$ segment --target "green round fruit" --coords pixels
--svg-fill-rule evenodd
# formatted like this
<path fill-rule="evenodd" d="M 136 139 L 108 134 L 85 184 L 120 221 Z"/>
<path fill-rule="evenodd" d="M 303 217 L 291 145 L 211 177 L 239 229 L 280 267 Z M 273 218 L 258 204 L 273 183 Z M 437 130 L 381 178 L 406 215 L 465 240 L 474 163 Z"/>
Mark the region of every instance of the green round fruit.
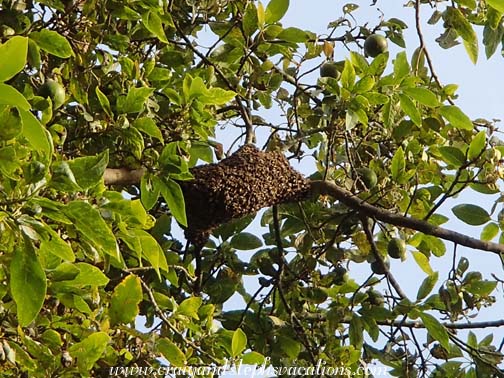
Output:
<path fill-rule="evenodd" d="M 44 178 L 46 171 L 46 165 L 38 161 L 33 161 L 28 164 L 28 165 L 25 171 L 25 178 L 28 183 L 34 183 L 38 182 Z"/>
<path fill-rule="evenodd" d="M 329 77 L 337 79 L 340 77 L 340 72 L 336 63 L 334 62 L 325 62 L 320 68 L 320 77 Z"/>
<path fill-rule="evenodd" d="M 54 109 L 58 108 L 65 103 L 65 99 L 66 95 L 64 87 L 59 83 L 55 80 L 49 79 L 41 86 L 38 92 L 40 96 L 45 98 L 49 97 L 51 99 Z"/>
<path fill-rule="evenodd" d="M 379 260 L 375 260 L 372 262 L 371 263 L 371 269 L 373 273 L 383 275 L 389 270 L 390 266 L 390 262 L 388 259 L 384 259 L 383 262 L 383 266 Z"/>
<path fill-rule="evenodd" d="M 384 36 L 377 34 L 372 34 L 365 39 L 364 46 L 364 51 L 366 56 L 375 57 L 382 53 L 388 51 L 388 44 L 386 39 Z"/>
<path fill-rule="evenodd" d="M 367 189 L 371 189 L 376 186 L 376 185 L 378 181 L 376 173 L 371 169 L 366 167 L 362 167 L 357 169 L 357 173 L 360 180 L 364 184 Z"/>
<path fill-rule="evenodd" d="M 389 242 L 387 246 L 387 250 L 388 254 L 391 258 L 398 259 L 404 259 L 406 252 L 406 244 L 404 240 L 398 238 L 394 238 L 389 241 Z"/>

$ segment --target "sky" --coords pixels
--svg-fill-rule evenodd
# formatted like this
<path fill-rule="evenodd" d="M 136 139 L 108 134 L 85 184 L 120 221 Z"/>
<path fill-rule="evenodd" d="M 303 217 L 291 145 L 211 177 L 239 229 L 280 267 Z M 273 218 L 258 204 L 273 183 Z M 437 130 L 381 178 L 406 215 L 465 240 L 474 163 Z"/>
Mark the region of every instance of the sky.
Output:
<path fill-rule="evenodd" d="M 457 105 L 472 118 L 504 119 L 504 109 L 501 92 L 504 82 L 504 59 L 498 50 L 489 61 L 484 55 L 484 48 L 481 43 L 481 30 L 477 31 L 480 38 L 480 54 L 477 65 L 472 64 L 462 44 L 448 50 L 441 49 L 435 40 L 442 32 L 441 25 L 427 25 L 425 21 L 430 17 L 432 11 L 428 5 L 423 5 L 421 9 L 425 42 L 433 60 L 436 73 L 443 84 L 455 83 L 459 85 Z M 284 27 L 293 26 L 322 34 L 328 33 L 327 25 L 342 16 L 342 7 L 346 2 L 331 0 L 291 0 L 288 13 L 281 21 Z M 366 21 L 371 29 L 379 22 L 382 11 L 386 19 L 394 17 L 402 19 L 410 26 L 405 32 L 406 48 L 409 58 L 419 44 L 414 21 L 414 8 L 400 6 L 402 1 L 377 0 L 375 6 L 370 6 L 371 0 L 354 0 L 353 2 L 361 7 L 353 13 L 359 25 Z M 477 203 L 488 210 L 492 207 L 494 198 L 473 192 L 467 192 L 456 199 L 446 203 L 439 211 L 452 219 L 444 227 L 479 238 L 481 227 L 471 227 L 455 219 L 450 210 L 455 203 Z M 410 255 L 406 262 L 392 262 L 391 271 L 410 298 L 415 298 L 419 286 L 425 276 Z M 470 270 L 481 271 L 486 279 L 491 279 L 490 273 L 496 273 L 500 278 L 504 276 L 498 256 L 479 251 L 458 247 L 457 257 L 466 256 L 470 262 Z M 439 271 L 441 281 L 446 277 L 452 261 L 453 245 L 448 243 L 446 255 L 442 259 L 432 258 L 431 263 L 433 269 Z M 489 310 L 483 310 L 477 320 L 492 320 L 504 313 L 503 292 L 499 286 L 495 293 L 498 303 Z M 364 278 L 369 274 L 369 267 L 364 264 L 351 264 L 351 277 Z M 499 343 L 504 336 L 504 330 L 489 329 L 477 333 L 479 340 L 492 331 Z M 348 53 L 340 43 L 335 46 L 335 60 L 342 60 Z M 259 229 L 257 220 L 246 230 L 260 235 L 268 230 Z M 243 303 L 238 296 L 225 307 L 241 308 Z M 224 144 L 232 142 L 228 129 L 218 135 L 217 139 L 225 135 Z M 403 50 L 389 42 L 391 57 Z M 267 121 L 275 122 L 275 114 L 267 113 L 273 117 Z M 228 374 L 227 377 L 237 377 L 237 374 Z M 465 340 L 465 334 L 461 332 L 461 338 Z M 300 170 L 310 170 L 303 166 Z"/>

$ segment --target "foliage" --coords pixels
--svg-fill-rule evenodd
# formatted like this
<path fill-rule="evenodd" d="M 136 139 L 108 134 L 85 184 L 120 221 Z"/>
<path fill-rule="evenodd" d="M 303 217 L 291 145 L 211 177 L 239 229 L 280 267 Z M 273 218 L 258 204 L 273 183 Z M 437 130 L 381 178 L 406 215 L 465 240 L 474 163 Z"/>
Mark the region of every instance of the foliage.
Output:
<path fill-rule="evenodd" d="M 273 366 L 315 366 L 317 362 L 354 371 L 373 360 L 389 367 L 393 377 L 485 377 L 497 374 L 502 357 L 491 334 L 479 340 L 473 331 L 464 338 L 453 329 L 473 326 L 462 321 L 495 302 L 494 291 L 498 283 L 470 270 L 470 260 L 454 256 L 439 237 L 374 219 L 327 196 L 265 210 L 260 222 L 269 229 L 262 237 L 244 231 L 253 216 L 220 226 L 200 254 L 171 230 L 172 218 L 185 225 L 184 201 L 179 182 L 191 179 L 190 168 L 199 162 L 211 163 L 223 153 L 218 126 L 239 130 L 238 144 L 266 135 L 268 149 L 283 150 L 292 161 L 313 155 L 317 167 L 311 178 L 331 180 L 373 206 L 440 226 L 449 219 L 437 212 L 447 200 L 471 188 L 481 196 L 499 193 L 500 163 L 504 149 L 492 121 L 470 119 L 456 104 L 456 85 L 443 85 L 435 74 L 419 29 L 420 45 L 408 58 L 402 31 L 408 26 L 400 19 L 384 17 L 378 25 L 357 25 L 352 15 L 358 5 L 347 3 L 325 36 L 280 23 L 289 8 L 289 0 L 272 0 L 265 5 L 251 0 L 164 1 L 56 0 L 38 1 L 2 0 L 0 7 L 0 257 L 1 370 L 3 376 L 58 377 L 107 376 L 111 366 L 159 366 L 164 359 L 174 366 L 223 365 L 227 359 L 261 365 L 267 356 Z M 408 2 L 412 12 L 430 11 L 429 24 L 441 22 L 444 32 L 437 41 L 446 49 L 462 42 L 470 59 L 476 63 L 480 45 L 490 58 L 502 43 L 504 6 L 497 0 L 415 1 Z M 406 298 L 386 260 L 388 241 L 394 238 L 407 242 L 407 254 L 426 275 L 415 298 Z M 491 210 L 472 204 L 459 204 L 452 209 L 455 217 L 471 226 L 482 226 L 481 240 L 504 239 L 499 196 Z M 108 168 L 147 169 L 140 183 L 126 186 L 105 186 L 103 177 Z M 402 49 L 395 57 L 386 52 L 367 59 L 361 50 L 366 37 L 377 32 Z M 454 264 L 448 277 L 440 277 L 429 262 L 440 258 Z M 340 73 L 315 77 L 321 65 L 332 60 Z M 231 296 L 241 296 L 247 306 L 228 310 Z M 355 266 L 367 267 L 370 277 L 365 280 L 351 273 Z M 281 122 L 265 120 L 270 107 L 283 117 Z M 425 328 L 429 335 L 425 342 L 417 341 L 417 327 Z M 374 177 L 370 186 L 359 178 L 364 169 Z M 49 80 L 57 92 L 39 91 Z M 145 327 L 136 327 L 135 319 L 145 320 Z M 252 292 L 246 283 L 257 283 Z"/>

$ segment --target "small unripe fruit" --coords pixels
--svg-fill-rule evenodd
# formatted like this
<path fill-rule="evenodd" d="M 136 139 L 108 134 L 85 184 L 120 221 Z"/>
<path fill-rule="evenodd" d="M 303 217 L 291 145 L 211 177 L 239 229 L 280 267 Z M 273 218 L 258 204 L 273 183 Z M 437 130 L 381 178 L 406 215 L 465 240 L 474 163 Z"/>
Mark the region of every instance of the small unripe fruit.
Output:
<path fill-rule="evenodd" d="M 371 189 L 376 186 L 378 181 L 376 173 L 371 169 L 366 167 L 361 167 L 356 170 L 359 178 L 362 183 L 364 184 L 367 189 Z"/>
<path fill-rule="evenodd" d="M 320 68 L 320 77 L 329 77 L 337 79 L 340 77 L 340 72 L 336 63 L 334 62 L 325 62 Z"/>
<path fill-rule="evenodd" d="M 406 244 L 404 240 L 398 238 L 394 238 L 389 241 L 389 242 L 387 246 L 387 250 L 388 254 L 391 258 L 398 259 L 404 259 L 406 251 Z"/>
<path fill-rule="evenodd" d="M 382 53 L 388 51 L 388 44 L 386 39 L 384 36 L 377 34 L 372 34 L 365 39 L 364 46 L 364 51 L 366 56 L 375 57 Z"/>
<path fill-rule="evenodd" d="M 64 87 L 59 83 L 55 80 L 49 79 L 39 88 L 38 94 L 42 97 L 47 98 L 48 96 L 51 100 L 53 105 L 53 110 L 58 108 L 65 103 L 66 96 Z"/>
<path fill-rule="evenodd" d="M 386 273 L 390 267 L 390 261 L 387 259 L 383 259 L 383 264 L 378 260 L 374 260 L 371 264 L 371 269 L 373 273 L 382 275 L 386 274 Z"/>

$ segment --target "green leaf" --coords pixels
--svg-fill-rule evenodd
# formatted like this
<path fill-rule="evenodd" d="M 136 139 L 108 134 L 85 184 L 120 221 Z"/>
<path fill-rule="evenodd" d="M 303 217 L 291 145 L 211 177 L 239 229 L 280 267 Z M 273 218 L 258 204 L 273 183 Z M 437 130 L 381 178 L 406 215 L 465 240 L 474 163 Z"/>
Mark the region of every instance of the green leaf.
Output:
<path fill-rule="evenodd" d="M 110 116 L 111 117 L 113 117 L 113 114 L 111 110 L 110 103 L 106 95 L 102 92 L 98 86 L 95 87 L 95 92 L 99 101 L 100 104 L 103 110 L 105 110 L 106 114 Z"/>
<path fill-rule="evenodd" d="M 18 180 L 19 178 L 17 171 L 19 170 L 20 166 L 18 161 L 16 158 L 16 150 L 11 145 L 6 147 L 0 148 L 0 172 L 7 177 L 14 180 Z"/>
<path fill-rule="evenodd" d="M 169 43 L 165 33 L 163 24 L 161 19 L 159 15 L 153 12 L 149 11 L 142 15 L 142 21 L 147 30 L 157 37 L 160 41 L 164 43 Z"/>
<path fill-rule="evenodd" d="M 142 111 L 147 100 L 152 93 L 153 93 L 154 89 L 146 87 L 141 87 L 139 88 L 130 88 L 126 97 L 127 98 L 121 97 L 118 98 L 118 108 L 121 113 L 137 113 Z"/>
<path fill-rule="evenodd" d="M 419 316 L 426 328 L 430 336 L 439 342 L 445 349 L 449 350 L 449 336 L 447 331 L 443 325 L 433 316 L 424 312 L 419 312 Z"/>
<path fill-rule="evenodd" d="M 394 78 L 396 82 L 400 82 L 403 78 L 409 74 L 410 70 L 410 68 L 407 57 L 406 52 L 402 52 L 398 53 L 395 60 L 394 61 Z"/>
<path fill-rule="evenodd" d="M 28 141 L 33 148 L 41 153 L 48 158 L 52 155 L 53 147 L 46 131 L 36 117 L 29 111 L 19 109 L 20 114 L 23 122 L 23 130 L 22 134 Z"/>
<path fill-rule="evenodd" d="M 161 181 L 160 189 L 163 196 L 172 214 L 178 222 L 183 226 L 187 227 L 187 221 L 185 209 L 185 202 L 182 190 L 177 182 L 171 179 L 168 179 Z"/>
<path fill-rule="evenodd" d="M 415 125 L 420 126 L 421 126 L 422 122 L 422 119 L 421 114 L 417 107 L 409 97 L 405 95 L 401 94 L 399 94 L 400 106 L 406 115 L 408 115 Z"/>
<path fill-rule="evenodd" d="M 160 279 L 161 277 L 159 269 L 166 271 L 168 271 L 168 266 L 165 255 L 159 244 L 154 237 L 144 230 L 135 229 L 131 230 L 132 234 L 138 243 L 138 247 L 134 249 L 138 252 L 141 252 L 141 254 L 151 265 L 155 269 Z"/>
<path fill-rule="evenodd" d="M 240 355 L 246 347 L 247 343 L 247 337 L 245 333 L 239 328 L 237 328 L 233 333 L 231 348 L 232 352 L 232 357 L 236 357 Z"/>
<path fill-rule="evenodd" d="M 265 10 L 263 5 L 260 1 L 257 6 L 257 12 L 258 24 L 261 30 L 264 28 L 265 24 Z"/>
<path fill-rule="evenodd" d="M 307 32 L 298 28 L 293 27 L 289 27 L 281 31 L 276 37 L 278 39 L 283 40 L 288 42 L 297 43 L 307 42 L 310 38 L 310 34 Z"/>
<path fill-rule="evenodd" d="M 354 90 L 355 93 L 360 93 L 364 94 L 368 92 L 373 88 L 375 84 L 375 79 L 371 76 L 364 76 L 363 78 L 358 81 L 355 85 Z"/>
<path fill-rule="evenodd" d="M 159 185 L 155 185 L 153 181 L 150 178 L 148 174 L 144 174 L 141 179 L 140 187 L 141 201 L 147 211 L 153 208 L 155 204 L 156 204 L 160 194 L 160 189 Z"/>
<path fill-rule="evenodd" d="M 254 351 L 243 354 L 242 357 L 241 362 L 245 365 L 258 365 L 258 366 L 263 364 L 265 360 L 265 357 L 261 354 L 257 352 Z"/>
<path fill-rule="evenodd" d="M 391 163 L 391 169 L 392 179 L 397 182 L 399 182 L 405 170 L 405 156 L 402 147 L 399 147 L 393 157 Z"/>
<path fill-rule="evenodd" d="M 241 233 L 234 235 L 231 240 L 230 245 L 234 248 L 241 250 L 251 250 L 256 249 L 262 247 L 262 241 L 256 236 L 250 233 L 245 232 L 241 232 Z"/>
<path fill-rule="evenodd" d="M 278 343 L 281 350 L 285 352 L 286 355 L 292 359 L 296 359 L 301 351 L 301 347 L 302 347 L 301 343 L 294 339 L 290 337 L 284 336 L 277 336 Z"/>
<path fill-rule="evenodd" d="M 483 229 L 480 236 L 480 239 L 484 241 L 490 241 L 495 238 L 498 234 L 500 229 L 498 224 L 491 222 L 493 223 L 488 223 Z"/>
<path fill-rule="evenodd" d="M 461 109 L 454 105 L 448 105 L 446 106 L 442 106 L 439 110 L 440 114 L 445 118 L 451 123 L 453 127 L 466 130 L 473 130 L 473 124 L 469 117 L 460 110 Z"/>
<path fill-rule="evenodd" d="M 133 127 L 137 128 L 140 131 L 152 137 L 158 139 L 162 143 L 164 143 L 163 137 L 161 132 L 159 128 L 153 119 L 149 117 L 143 117 L 136 119 L 133 123 Z"/>
<path fill-rule="evenodd" d="M 470 144 L 468 152 L 468 159 L 471 160 L 475 159 L 484 151 L 486 143 L 486 132 L 483 130 L 476 134 Z"/>
<path fill-rule="evenodd" d="M 109 161 L 109 154 L 107 149 L 103 152 L 95 156 L 91 156 L 76 158 L 68 162 L 68 164 L 75 177 L 76 181 L 80 188 L 85 190 L 94 187 L 99 184 L 103 176 Z"/>
<path fill-rule="evenodd" d="M 221 88 L 211 88 L 198 99 L 205 104 L 210 105 L 224 105 L 230 101 L 236 96 L 235 92 L 229 90 L 225 90 Z"/>
<path fill-rule="evenodd" d="M 358 349 L 362 348 L 363 342 L 363 324 L 362 319 L 355 314 L 354 315 L 350 321 L 349 332 L 349 340 L 350 344 L 354 346 Z"/>
<path fill-rule="evenodd" d="M 477 36 L 471 24 L 460 10 L 456 8 L 452 7 L 447 7 L 444 17 L 447 23 L 456 30 L 458 34 L 462 37 L 465 48 L 473 64 L 476 64 L 478 56 L 478 43 Z"/>
<path fill-rule="evenodd" d="M 190 297 L 181 302 L 175 313 L 186 316 L 187 316 L 193 319 L 197 320 L 199 319 L 198 312 L 198 311 L 201 306 L 203 302 L 201 297 Z"/>
<path fill-rule="evenodd" d="M 254 34 L 254 33 L 258 28 L 258 16 L 257 9 L 253 3 L 252 2 L 247 4 L 247 6 L 244 13 L 242 23 L 244 32 L 246 36 L 250 36 Z"/>
<path fill-rule="evenodd" d="M 76 359 L 78 368 L 82 372 L 87 374 L 93 367 L 96 361 L 98 361 L 105 351 L 110 340 L 110 337 L 104 332 L 95 332 L 80 342 L 69 347 L 68 350 L 71 356 Z"/>
<path fill-rule="evenodd" d="M 476 1 L 477 0 L 455 0 L 455 2 L 472 10 L 475 10 L 477 6 Z"/>
<path fill-rule="evenodd" d="M 27 60 L 28 42 L 28 38 L 19 36 L 15 36 L 0 45 L 0 56 L 2 57 L 0 61 L 0 83 L 9 80 L 22 70 L 26 64 Z"/>
<path fill-rule="evenodd" d="M 456 217 L 467 224 L 475 226 L 483 224 L 491 220 L 489 215 L 486 210 L 476 205 L 468 204 L 461 204 L 453 207 L 452 210 Z"/>
<path fill-rule="evenodd" d="M 439 277 L 439 273 L 438 272 L 434 272 L 434 273 L 426 277 L 421 284 L 417 294 L 417 299 L 418 301 L 423 299 L 429 295 L 432 291 L 437 282 Z"/>
<path fill-rule="evenodd" d="M 416 87 L 412 88 L 405 88 L 402 93 L 404 93 L 421 104 L 430 107 L 436 107 L 440 105 L 440 103 L 437 97 L 433 92 L 426 88 Z"/>
<path fill-rule="evenodd" d="M 355 82 L 356 76 L 355 70 L 353 65 L 350 60 L 346 59 L 345 61 L 343 70 L 341 76 L 341 85 L 345 88 L 349 90 L 353 88 Z"/>
<path fill-rule="evenodd" d="M 64 241 L 53 229 L 46 225 L 45 224 L 45 229 L 47 233 L 48 238 L 42 238 L 40 245 L 40 250 L 46 253 L 50 253 L 64 260 L 72 262 L 75 261 L 75 255 L 72 249 L 69 244 Z"/>
<path fill-rule="evenodd" d="M 0 139 L 4 141 L 8 141 L 12 139 L 17 137 L 22 131 L 23 127 L 23 123 L 18 109 L 12 106 L 0 105 Z"/>
<path fill-rule="evenodd" d="M 64 214 L 73 221 L 75 228 L 85 237 L 98 249 L 118 260 L 120 260 L 119 250 L 114 236 L 108 224 L 102 218 L 98 210 L 93 207 L 88 203 L 83 201 L 73 201 L 66 205 L 63 210 Z"/>
<path fill-rule="evenodd" d="M 172 365 L 176 367 L 182 367 L 186 365 L 186 358 L 183 352 L 179 348 L 178 346 L 174 344 L 171 340 L 164 338 L 157 340 L 156 347 L 157 351 L 161 353 L 170 363 Z"/>
<path fill-rule="evenodd" d="M 487 5 L 491 6 L 493 8 L 501 13 L 504 13 L 504 1 L 502 0 L 486 0 Z"/>
<path fill-rule="evenodd" d="M 476 280 L 465 286 L 466 289 L 469 293 L 483 297 L 485 297 L 489 295 L 493 292 L 497 285 L 497 281 L 480 280 Z"/>
<path fill-rule="evenodd" d="M 125 324 L 133 322 L 139 313 L 139 304 L 143 298 L 140 278 L 134 275 L 128 275 L 124 280 L 115 287 L 110 302 L 109 314 L 112 325 L 123 323 Z"/>
<path fill-rule="evenodd" d="M 75 266 L 79 272 L 75 278 L 68 280 L 60 281 L 66 286 L 79 287 L 90 286 L 95 287 L 108 285 L 109 280 L 105 274 L 101 270 L 94 266 L 86 263 L 76 263 Z"/>
<path fill-rule="evenodd" d="M 31 241 L 27 236 L 23 234 L 23 240 L 15 247 L 10 266 L 10 290 L 17 308 L 17 317 L 20 326 L 24 327 L 29 325 L 35 319 L 42 307 L 45 299 L 47 284 L 45 273 Z"/>
<path fill-rule="evenodd" d="M 46 29 L 43 29 L 39 32 L 34 32 L 30 33 L 29 37 L 36 42 L 39 47 L 43 50 L 50 54 L 64 59 L 72 56 L 73 52 L 70 44 L 66 38 L 55 31 Z"/>
<path fill-rule="evenodd" d="M 426 274 L 430 275 L 434 274 L 434 272 L 431 267 L 430 264 L 429 259 L 421 252 L 417 251 L 413 251 L 412 254 L 416 263 Z"/>
<path fill-rule="evenodd" d="M 12 86 L 6 84 L 0 83 L 0 104 L 15 106 L 19 108 L 19 110 L 27 111 L 31 109 L 31 107 L 29 103 L 23 95 Z"/>
<path fill-rule="evenodd" d="M 456 167 L 460 167 L 466 163 L 466 159 L 464 154 L 459 148 L 451 146 L 441 146 L 443 147 L 439 147 L 439 151 L 443 160 L 447 163 L 452 165 Z"/>
<path fill-rule="evenodd" d="M 280 20 L 284 16 L 288 9 L 289 5 L 289 0 L 271 0 L 268 4 L 266 8 L 265 15 L 265 22 L 269 24 L 274 23 Z"/>

